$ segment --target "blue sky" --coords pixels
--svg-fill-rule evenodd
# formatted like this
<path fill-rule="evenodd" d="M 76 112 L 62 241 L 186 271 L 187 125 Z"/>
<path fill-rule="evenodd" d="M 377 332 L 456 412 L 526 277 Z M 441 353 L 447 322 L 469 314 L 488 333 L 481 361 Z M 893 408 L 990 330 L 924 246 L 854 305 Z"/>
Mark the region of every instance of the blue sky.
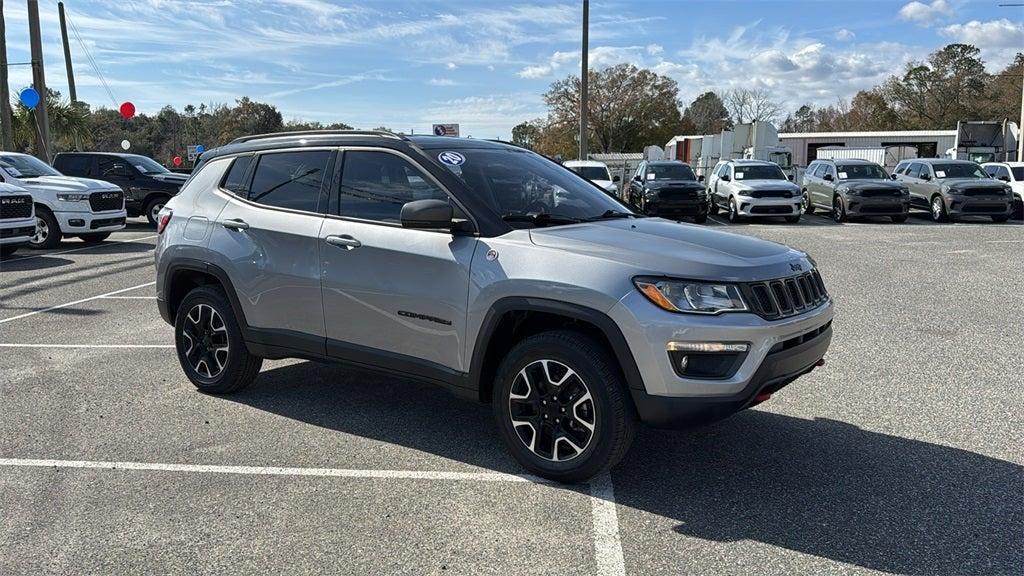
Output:
<path fill-rule="evenodd" d="M 512 125 L 545 115 L 542 95 L 552 81 L 579 71 L 581 2 L 458 1 L 428 2 L 293 0 L 66 0 L 69 16 L 113 93 L 112 101 L 76 39 L 71 42 L 80 98 L 98 107 L 130 100 L 143 112 L 154 112 L 163 106 L 235 101 L 241 95 L 277 105 L 287 119 L 342 121 L 364 129 L 385 125 L 397 130 L 428 131 L 433 122 L 459 122 L 464 136 L 508 138 Z M 997 7 L 1001 0 L 974 2 L 956 0 L 779 2 L 775 1 L 642 1 L 624 2 L 592 0 L 590 60 L 594 68 L 628 61 L 677 79 L 683 105 L 705 90 L 744 86 L 768 88 L 791 110 L 806 102 L 827 104 L 879 83 L 889 74 L 951 41 L 978 44 L 992 71 L 1002 67 L 1024 48 L 1024 7 Z M 55 0 L 40 1 L 47 78 L 51 87 L 67 93 Z M 9 62 L 29 60 L 25 2 L 10 0 L 5 3 Z M 11 93 L 31 83 L 29 67 L 11 68 Z"/>

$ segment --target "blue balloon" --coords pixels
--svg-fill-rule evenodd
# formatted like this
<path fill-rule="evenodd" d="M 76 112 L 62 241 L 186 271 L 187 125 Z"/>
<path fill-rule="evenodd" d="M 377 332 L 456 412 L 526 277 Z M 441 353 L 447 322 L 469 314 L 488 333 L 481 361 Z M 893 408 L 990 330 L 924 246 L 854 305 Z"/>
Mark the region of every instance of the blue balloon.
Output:
<path fill-rule="evenodd" d="M 195 150 L 197 154 L 201 154 L 205 152 L 205 146 L 201 144 L 197 145 Z"/>
<path fill-rule="evenodd" d="M 22 90 L 19 95 L 20 102 L 26 107 L 30 109 L 35 109 L 38 105 L 40 101 L 40 95 L 34 88 L 29 87 Z"/>

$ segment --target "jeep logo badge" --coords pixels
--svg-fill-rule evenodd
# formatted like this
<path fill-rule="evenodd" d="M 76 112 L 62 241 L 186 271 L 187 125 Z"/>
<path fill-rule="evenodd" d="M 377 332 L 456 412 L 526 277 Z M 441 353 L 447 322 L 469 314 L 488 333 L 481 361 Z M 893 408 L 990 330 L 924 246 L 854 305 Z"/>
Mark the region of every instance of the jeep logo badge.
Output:
<path fill-rule="evenodd" d="M 802 265 L 798 263 L 790 263 L 790 267 L 792 271 L 802 271 Z"/>

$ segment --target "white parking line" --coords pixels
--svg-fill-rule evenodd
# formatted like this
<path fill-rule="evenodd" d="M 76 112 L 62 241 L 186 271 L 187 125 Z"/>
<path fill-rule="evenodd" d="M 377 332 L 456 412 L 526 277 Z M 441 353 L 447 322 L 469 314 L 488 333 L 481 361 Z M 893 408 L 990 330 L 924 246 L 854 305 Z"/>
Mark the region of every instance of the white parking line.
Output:
<path fill-rule="evenodd" d="M 71 349 L 82 348 L 89 349 L 93 348 L 108 349 L 129 349 L 140 348 L 145 349 L 152 348 L 159 349 L 174 348 L 174 345 L 148 345 L 142 344 L 138 345 L 130 344 L 36 344 L 14 343 L 0 343 L 0 348 L 67 348 Z"/>
<path fill-rule="evenodd" d="M 8 318 L 0 319 L 0 324 L 59 309 L 110 296 L 149 286 L 155 285 L 155 281 L 136 286 L 110 292 L 96 296 L 86 298 L 63 304 L 52 306 L 48 308 L 33 311 Z"/>
<path fill-rule="evenodd" d="M 35 258 L 60 255 L 94 248 L 100 248 L 120 243 L 125 243 L 151 239 L 159 237 L 157 235 L 151 235 L 142 237 L 125 239 L 111 240 L 106 243 L 95 244 L 72 249 L 58 252 L 39 254 L 28 256 L 17 256 L 10 259 L 9 262 L 17 262 Z"/>
<path fill-rule="evenodd" d="M 590 488 L 591 493 L 595 559 L 597 566 L 596 574 L 600 576 L 625 576 L 624 560 L 618 526 L 615 495 L 610 474 L 606 473 L 592 480 Z"/>
<path fill-rule="evenodd" d="M 135 299 L 150 300 L 154 300 L 158 298 L 155 296 L 104 296 L 103 299 Z"/>
<path fill-rule="evenodd" d="M 129 462 L 36 459 L 0 458 L 0 466 L 56 468 L 102 469 L 111 470 L 152 471 L 231 474 L 246 475 L 336 477 L 355 478 L 474 481 L 501 482 L 526 482 L 538 484 L 552 484 L 548 480 L 530 475 L 519 475 L 496 472 L 457 472 L 435 471 L 354 469 L 210 465 Z"/>

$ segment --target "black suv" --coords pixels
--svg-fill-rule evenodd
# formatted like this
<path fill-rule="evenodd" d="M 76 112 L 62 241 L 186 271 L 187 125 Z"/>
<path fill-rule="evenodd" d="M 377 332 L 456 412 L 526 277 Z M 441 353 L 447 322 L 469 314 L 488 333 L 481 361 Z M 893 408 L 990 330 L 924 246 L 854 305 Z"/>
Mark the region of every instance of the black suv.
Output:
<path fill-rule="evenodd" d="M 125 207 L 129 216 L 145 215 L 151 224 L 155 226 L 157 221 L 157 215 L 169 198 L 176 194 L 189 175 L 173 173 L 153 159 L 142 155 L 123 153 L 79 152 L 57 153 L 52 166 L 64 175 L 99 179 L 118 185 L 125 192 Z"/>
<path fill-rule="evenodd" d="M 708 214 L 708 202 L 704 186 L 698 180 L 690 166 L 679 161 L 645 161 L 640 164 L 629 185 L 629 202 L 640 211 L 648 215 L 675 218 L 683 216 L 692 216 L 697 224 L 706 222 Z"/>

